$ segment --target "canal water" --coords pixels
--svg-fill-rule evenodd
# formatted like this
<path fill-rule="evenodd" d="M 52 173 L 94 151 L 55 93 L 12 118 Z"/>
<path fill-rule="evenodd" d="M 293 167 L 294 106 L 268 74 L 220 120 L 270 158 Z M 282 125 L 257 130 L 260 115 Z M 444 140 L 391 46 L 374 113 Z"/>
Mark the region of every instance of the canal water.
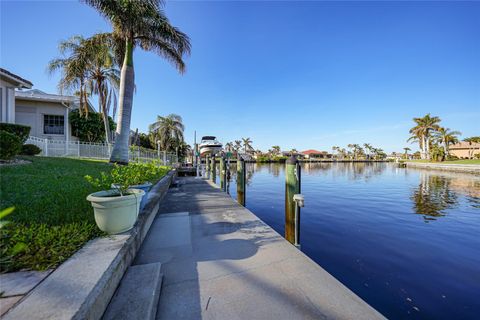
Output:
<path fill-rule="evenodd" d="M 480 319 L 480 177 L 475 175 L 412 169 L 397 168 L 394 164 L 378 163 L 319 163 L 302 165 L 302 192 L 305 196 L 305 206 L 301 212 L 301 250 L 354 292 L 387 317 L 394 319 Z M 247 164 L 246 207 L 278 232 L 284 235 L 284 203 L 285 181 L 283 164 Z M 233 163 L 229 190 L 234 199 L 236 190 L 235 167 Z"/>

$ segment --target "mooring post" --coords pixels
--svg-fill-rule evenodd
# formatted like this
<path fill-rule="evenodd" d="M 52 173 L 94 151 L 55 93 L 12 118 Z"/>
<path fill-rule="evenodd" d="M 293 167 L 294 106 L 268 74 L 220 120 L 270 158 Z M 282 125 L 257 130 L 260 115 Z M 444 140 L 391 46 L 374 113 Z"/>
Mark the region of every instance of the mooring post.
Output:
<path fill-rule="evenodd" d="M 300 194 L 300 166 L 298 161 L 295 156 L 291 156 L 286 162 L 286 167 L 285 176 L 286 180 L 285 191 L 285 239 L 295 245 L 295 238 L 299 239 L 299 233 L 295 236 L 296 231 L 298 232 L 295 227 L 299 227 L 300 217 L 298 208 L 294 199 L 294 195 Z M 296 210 L 298 209 L 297 214 L 297 221 L 296 218 Z"/>
<path fill-rule="evenodd" d="M 206 155 L 205 158 L 205 176 L 208 180 L 210 177 L 210 159 L 209 155 Z"/>
<path fill-rule="evenodd" d="M 212 155 L 211 160 L 211 181 L 215 183 L 216 183 L 216 162 L 215 155 Z"/>
<path fill-rule="evenodd" d="M 226 165 L 225 158 L 223 155 L 220 159 L 220 167 L 219 171 L 220 177 L 220 186 L 222 190 L 222 191 L 226 191 Z"/>
<path fill-rule="evenodd" d="M 237 161 L 237 201 L 240 205 L 245 206 L 246 202 L 246 197 L 245 193 L 246 193 L 245 187 L 246 177 L 245 162 L 241 156 L 238 156 Z"/>

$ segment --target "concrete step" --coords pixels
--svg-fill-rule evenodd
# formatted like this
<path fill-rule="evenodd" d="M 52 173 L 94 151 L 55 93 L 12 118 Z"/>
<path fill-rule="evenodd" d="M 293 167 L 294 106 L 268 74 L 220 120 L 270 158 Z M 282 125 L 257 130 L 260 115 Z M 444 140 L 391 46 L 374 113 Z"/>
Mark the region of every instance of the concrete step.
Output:
<path fill-rule="evenodd" d="M 130 266 L 121 281 L 104 314 L 102 319 L 107 320 L 120 320 L 124 319 L 133 320 L 137 319 L 140 320 L 155 319 L 162 283 L 163 275 L 161 272 L 161 263 L 151 263 L 147 264 Z"/>

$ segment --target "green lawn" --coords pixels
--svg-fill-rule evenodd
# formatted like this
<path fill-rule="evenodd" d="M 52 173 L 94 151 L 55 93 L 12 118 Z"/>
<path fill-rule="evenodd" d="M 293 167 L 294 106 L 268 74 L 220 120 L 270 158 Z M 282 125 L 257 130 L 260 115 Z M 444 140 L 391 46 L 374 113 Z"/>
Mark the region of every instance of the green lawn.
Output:
<path fill-rule="evenodd" d="M 98 190 L 84 179 L 84 175 L 99 176 L 102 171 L 108 172 L 112 167 L 106 162 L 60 158 L 26 157 L 32 164 L 0 167 L 0 193 L 1 209 L 15 205 L 15 210 L 7 219 L 14 222 L 2 230 L 2 256 L 1 271 L 12 271 L 22 269 L 42 270 L 56 266 L 65 260 L 81 247 L 87 241 L 101 234 L 96 226 L 91 205 L 86 199 L 87 195 Z M 5 258 L 11 248 L 19 241 L 27 244 L 27 249 L 10 260 Z"/>
<path fill-rule="evenodd" d="M 439 162 L 435 162 L 427 160 L 406 160 L 409 162 L 414 162 L 429 163 L 448 164 L 465 164 L 480 165 L 480 159 L 466 159 L 464 160 L 456 160 Z"/>

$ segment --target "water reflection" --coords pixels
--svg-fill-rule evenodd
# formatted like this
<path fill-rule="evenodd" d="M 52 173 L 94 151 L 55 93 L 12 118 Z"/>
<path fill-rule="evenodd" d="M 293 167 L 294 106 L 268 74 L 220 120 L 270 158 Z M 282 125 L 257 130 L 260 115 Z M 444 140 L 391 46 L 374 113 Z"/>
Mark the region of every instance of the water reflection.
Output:
<path fill-rule="evenodd" d="M 414 189 L 411 197 L 414 213 L 423 215 L 425 222 L 436 220 L 437 217 L 445 216 L 445 210 L 453 208 L 458 205 L 458 195 L 450 189 L 451 180 L 445 177 L 420 173 L 420 183 L 418 187 Z"/>
<path fill-rule="evenodd" d="M 446 215 L 446 210 L 459 207 L 459 195 L 463 194 L 472 207 L 479 208 L 480 200 L 480 183 L 477 179 L 473 179 L 472 176 L 465 176 L 461 174 L 445 174 L 439 175 L 428 172 L 420 172 L 419 181 L 419 186 L 413 190 L 411 198 L 413 205 L 414 213 L 423 215 L 425 222 L 429 222 Z"/>

